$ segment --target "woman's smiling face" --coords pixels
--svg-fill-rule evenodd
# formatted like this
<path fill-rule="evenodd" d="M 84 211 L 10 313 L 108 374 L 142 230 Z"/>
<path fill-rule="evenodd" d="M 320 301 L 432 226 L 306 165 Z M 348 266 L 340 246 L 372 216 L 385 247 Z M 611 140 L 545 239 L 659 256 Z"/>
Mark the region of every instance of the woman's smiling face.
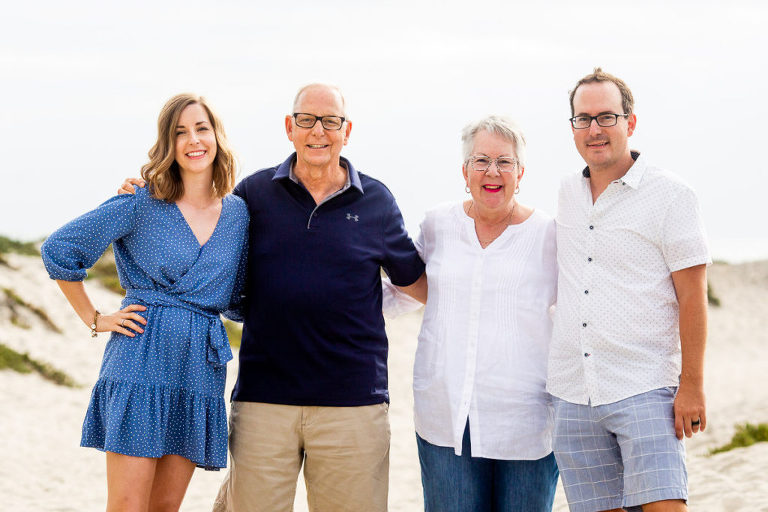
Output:
<path fill-rule="evenodd" d="M 187 172 L 195 173 L 202 172 L 212 172 L 217 150 L 216 136 L 206 111 L 200 104 L 195 103 L 187 106 L 181 113 L 176 128 L 175 159 L 182 173 Z"/>
<path fill-rule="evenodd" d="M 475 203 L 491 210 L 502 210 L 510 208 L 513 200 L 515 191 L 522 177 L 524 169 L 518 165 L 513 172 L 499 172 L 497 158 L 505 158 L 517 160 L 516 152 L 514 143 L 499 135 L 486 131 L 480 131 L 474 136 L 472 157 L 482 157 L 492 161 L 490 167 L 485 171 L 474 171 L 471 161 L 465 162 L 462 169 L 465 180 Z"/>

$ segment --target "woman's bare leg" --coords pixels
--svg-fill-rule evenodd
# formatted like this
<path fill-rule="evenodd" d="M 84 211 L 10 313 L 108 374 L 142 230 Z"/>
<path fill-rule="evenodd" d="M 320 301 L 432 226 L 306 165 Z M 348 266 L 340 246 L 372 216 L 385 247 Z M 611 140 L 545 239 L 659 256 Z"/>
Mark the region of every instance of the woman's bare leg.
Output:
<path fill-rule="evenodd" d="M 142 457 L 135 457 L 106 451 L 107 482 L 108 486 L 107 512 L 146 512 L 148 509 L 151 491 L 158 459 Z"/>
<path fill-rule="evenodd" d="M 188 459 L 177 455 L 166 455 L 158 460 L 152 484 L 149 502 L 149 512 L 178 512 L 196 465 Z"/>

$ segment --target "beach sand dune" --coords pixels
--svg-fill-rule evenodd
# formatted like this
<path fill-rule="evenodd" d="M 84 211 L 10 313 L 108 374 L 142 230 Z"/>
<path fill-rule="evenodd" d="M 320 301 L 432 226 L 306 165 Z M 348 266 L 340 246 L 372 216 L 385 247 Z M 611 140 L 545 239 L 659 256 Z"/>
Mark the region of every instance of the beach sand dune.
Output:
<path fill-rule="evenodd" d="M 56 333 L 29 310 L 17 307 L 17 316 L 28 328 L 13 325 L 5 294 L 0 294 L 0 342 L 68 373 L 83 387 L 71 388 L 55 385 L 37 375 L 0 371 L 0 449 L 5 461 L 0 467 L 0 498 L 3 510 L 25 511 L 94 512 L 103 510 L 106 497 L 104 454 L 79 447 L 80 430 L 91 387 L 97 376 L 106 339 L 104 334 L 93 340 L 45 272 L 39 259 L 8 254 L 6 258 L 14 268 L 0 266 L 0 289 L 10 289 L 29 304 L 44 310 L 63 333 Z M 710 333 L 707 355 L 706 380 L 709 414 L 708 430 L 687 442 L 691 493 L 690 510 L 711 512 L 768 511 L 768 442 L 709 457 L 708 451 L 729 441 L 738 422 L 768 422 L 768 358 L 764 352 L 768 342 L 768 261 L 738 265 L 715 264 L 710 268 L 710 281 L 723 306 L 710 308 Z M 421 488 L 412 417 L 411 373 L 421 316 L 418 312 L 388 322 L 392 442 L 391 446 L 390 511 L 421 511 Z M 185 512 L 209 511 L 224 473 L 199 471 L 195 473 L 182 508 Z M 119 306 L 120 297 L 89 281 L 89 293 L 103 311 L 114 310 Z M 296 511 L 307 511 L 303 484 L 300 480 L 296 498 Z M 564 495 L 559 488 L 554 510 L 567 511 Z M 237 369 L 236 360 L 229 365 L 228 389 L 233 385 Z"/>

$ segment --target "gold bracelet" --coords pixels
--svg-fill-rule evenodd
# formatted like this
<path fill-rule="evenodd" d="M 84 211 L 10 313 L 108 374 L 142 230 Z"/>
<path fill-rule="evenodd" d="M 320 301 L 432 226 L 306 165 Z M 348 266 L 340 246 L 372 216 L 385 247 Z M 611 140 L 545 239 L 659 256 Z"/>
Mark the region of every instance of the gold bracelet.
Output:
<path fill-rule="evenodd" d="M 92 324 L 90 325 L 91 333 L 91 337 L 97 337 L 97 333 L 96 329 L 97 325 L 96 325 L 98 317 L 102 315 L 101 314 L 98 310 L 95 310 L 94 317 Z"/>

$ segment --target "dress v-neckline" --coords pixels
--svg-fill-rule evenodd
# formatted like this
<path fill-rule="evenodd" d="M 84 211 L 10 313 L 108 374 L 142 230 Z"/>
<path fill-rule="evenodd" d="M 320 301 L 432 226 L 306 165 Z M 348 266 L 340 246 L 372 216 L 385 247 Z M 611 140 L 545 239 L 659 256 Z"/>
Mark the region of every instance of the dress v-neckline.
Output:
<path fill-rule="evenodd" d="M 181 210 L 176 202 L 172 203 L 176 210 L 180 215 L 188 231 L 192 236 L 198 246 L 198 250 L 202 250 L 214 236 L 218 230 L 222 218 L 225 205 L 225 200 L 221 197 L 221 208 L 213 230 L 208 238 L 202 243 L 200 241 L 189 223 L 182 210 Z"/>

